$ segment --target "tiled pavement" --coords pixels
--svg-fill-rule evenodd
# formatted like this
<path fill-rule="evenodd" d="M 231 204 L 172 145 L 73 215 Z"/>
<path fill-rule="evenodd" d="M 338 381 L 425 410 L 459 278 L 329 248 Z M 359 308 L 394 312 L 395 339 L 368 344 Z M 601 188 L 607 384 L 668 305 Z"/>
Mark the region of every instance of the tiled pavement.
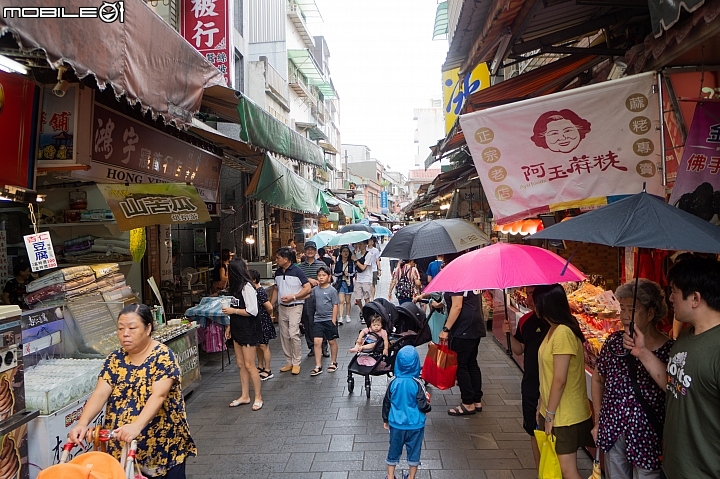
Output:
<path fill-rule="evenodd" d="M 354 307 L 353 324 L 340 326 L 339 370 L 310 378 L 309 373 L 314 366 L 314 358 L 303 359 L 301 375 L 296 376 L 278 372 L 284 361 L 279 339 L 271 342 L 274 378 L 262 383 L 264 407 L 255 413 L 247 405 L 229 409 L 228 404 L 241 394 L 235 362 L 222 373 L 218 354 L 203 358 L 202 382 L 187 399 L 187 409 L 193 437 L 199 447 L 199 457 L 187 460 L 187 472 L 190 479 L 267 479 L 271 478 L 328 479 L 385 478 L 385 461 L 389 434 L 382 428 L 381 407 L 387 381 L 385 377 L 373 377 L 371 399 L 365 399 L 362 377 L 357 376 L 354 394 L 348 394 L 346 368 L 353 354 L 347 352 L 359 332 L 358 309 Z M 428 414 L 419 477 L 437 479 L 521 479 L 537 477 L 528 437 L 521 427 L 520 392 L 521 371 L 490 338 L 483 338 L 478 359 L 483 375 L 483 412 L 463 418 L 448 416 L 445 410 L 460 403 L 459 389 L 441 391 L 431 388 L 433 411 Z M 582 477 L 589 477 L 592 462 L 584 453 L 578 453 Z M 378 296 L 385 296 L 390 280 L 385 276 L 378 288 Z M 407 471 L 404 454 L 400 469 Z M 419 348 L 421 358 L 427 353 L 424 346 Z M 389 270 L 388 260 L 384 260 L 384 272 Z M 308 352 L 303 342 L 304 355 Z"/>

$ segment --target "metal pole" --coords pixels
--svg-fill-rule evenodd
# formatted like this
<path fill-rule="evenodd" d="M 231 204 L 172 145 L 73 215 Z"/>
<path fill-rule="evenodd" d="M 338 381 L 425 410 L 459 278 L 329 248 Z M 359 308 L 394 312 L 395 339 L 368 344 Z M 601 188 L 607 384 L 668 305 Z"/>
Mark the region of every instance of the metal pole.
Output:
<path fill-rule="evenodd" d="M 507 304 L 507 300 L 506 289 L 503 289 L 503 301 L 504 305 L 505 317 L 506 321 L 509 321 L 508 309 Z M 511 340 L 511 334 L 506 332 L 506 336 L 507 346 L 506 352 L 508 356 L 512 357 Z"/>
<path fill-rule="evenodd" d="M 661 137 L 660 140 L 661 154 L 662 176 L 662 184 L 665 188 L 667 185 L 666 157 L 665 142 L 665 126 L 664 113 L 663 90 L 662 86 L 663 82 L 662 73 L 658 71 L 657 77 L 659 98 L 660 120 L 660 133 Z"/>

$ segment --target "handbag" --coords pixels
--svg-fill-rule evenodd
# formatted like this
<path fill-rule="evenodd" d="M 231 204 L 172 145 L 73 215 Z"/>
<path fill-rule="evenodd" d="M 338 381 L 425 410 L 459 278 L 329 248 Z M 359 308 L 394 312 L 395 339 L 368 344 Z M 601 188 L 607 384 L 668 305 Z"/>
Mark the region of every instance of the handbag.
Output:
<path fill-rule="evenodd" d="M 535 430 L 534 433 L 540 452 L 540 459 L 538 471 L 538 479 L 562 479 L 562 474 L 557 454 L 555 449 L 556 439 L 554 435 L 546 435 L 545 431 L 541 430 Z"/>
<path fill-rule="evenodd" d="M 438 343 L 431 342 L 428 347 L 428 352 L 424 362 L 421 374 L 422 379 L 440 390 L 444 390 L 455 387 L 457 370 L 457 354 L 450 349 L 446 341 L 442 341 Z"/>
<path fill-rule="evenodd" d="M 432 337 L 432 341 L 436 343 L 440 342 L 439 336 L 445 323 L 447 319 L 447 315 L 440 311 L 432 308 L 428 322 L 430 329 Z"/>
<path fill-rule="evenodd" d="M 663 437 L 663 424 L 658 419 L 655 413 L 642 394 L 639 387 L 638 380 L 638 374 L 635 356 L 629 355 L 627 357 L 630 379 L 636 399 L 641 406 L 650 424 L 660 439 L 661 441 Z"/>

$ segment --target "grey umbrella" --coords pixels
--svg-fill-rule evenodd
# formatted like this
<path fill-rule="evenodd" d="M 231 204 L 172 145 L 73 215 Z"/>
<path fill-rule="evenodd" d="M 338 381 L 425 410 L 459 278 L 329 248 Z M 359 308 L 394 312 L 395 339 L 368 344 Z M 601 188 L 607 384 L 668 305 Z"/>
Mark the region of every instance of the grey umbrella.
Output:
<path fill-rule="evenodd" d="M 631 247 L 689 251 L 720 254 L 720 227 L 668 204 L 664 201 L 643 191 L 637 194 L 598 209 L 549 227 L 527 238 L 538 239 L 569 240 L 606 245 L 616 247 Z M 633 335 L 636 294 L 634 295 L 632 317 L 629 332 Z M 639 263 L 636 267 L 635 293 L 637 291 L 639 276 L 637 272 L 639 268 Z"/>
<path fill-rule="evenodd" d="M 352 224 L 344 226 L 337 231 L 341 234 L 353 231 L 363 231 L 368 232 L 372 234 L 376 234 L 374 229 L 370 225 L 359 223 L 355 224 Z"/>
<path fill-rule="evenodd" d="M 463 251 L 478 246 L 487 245 L 490 241 L 485 233 L 472 223 L 462 219 L 442 219 L 438 220 L 432 220 L 406 226 L 394 233 L 380 256 L 401 259 L 416 259 Z"/>

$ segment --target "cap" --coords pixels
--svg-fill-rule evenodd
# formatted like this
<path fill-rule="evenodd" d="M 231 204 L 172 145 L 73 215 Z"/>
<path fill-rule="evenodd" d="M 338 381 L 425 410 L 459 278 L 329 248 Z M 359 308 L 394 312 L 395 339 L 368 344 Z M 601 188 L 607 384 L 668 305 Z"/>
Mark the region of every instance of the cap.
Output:
<path fill-rule="evenodd" d="M 313 249 L 317 249 L 317 246 L 315 242 L 313 241 L 306 241 L 304 245 L 304 249 L 313 248 Z"/>

